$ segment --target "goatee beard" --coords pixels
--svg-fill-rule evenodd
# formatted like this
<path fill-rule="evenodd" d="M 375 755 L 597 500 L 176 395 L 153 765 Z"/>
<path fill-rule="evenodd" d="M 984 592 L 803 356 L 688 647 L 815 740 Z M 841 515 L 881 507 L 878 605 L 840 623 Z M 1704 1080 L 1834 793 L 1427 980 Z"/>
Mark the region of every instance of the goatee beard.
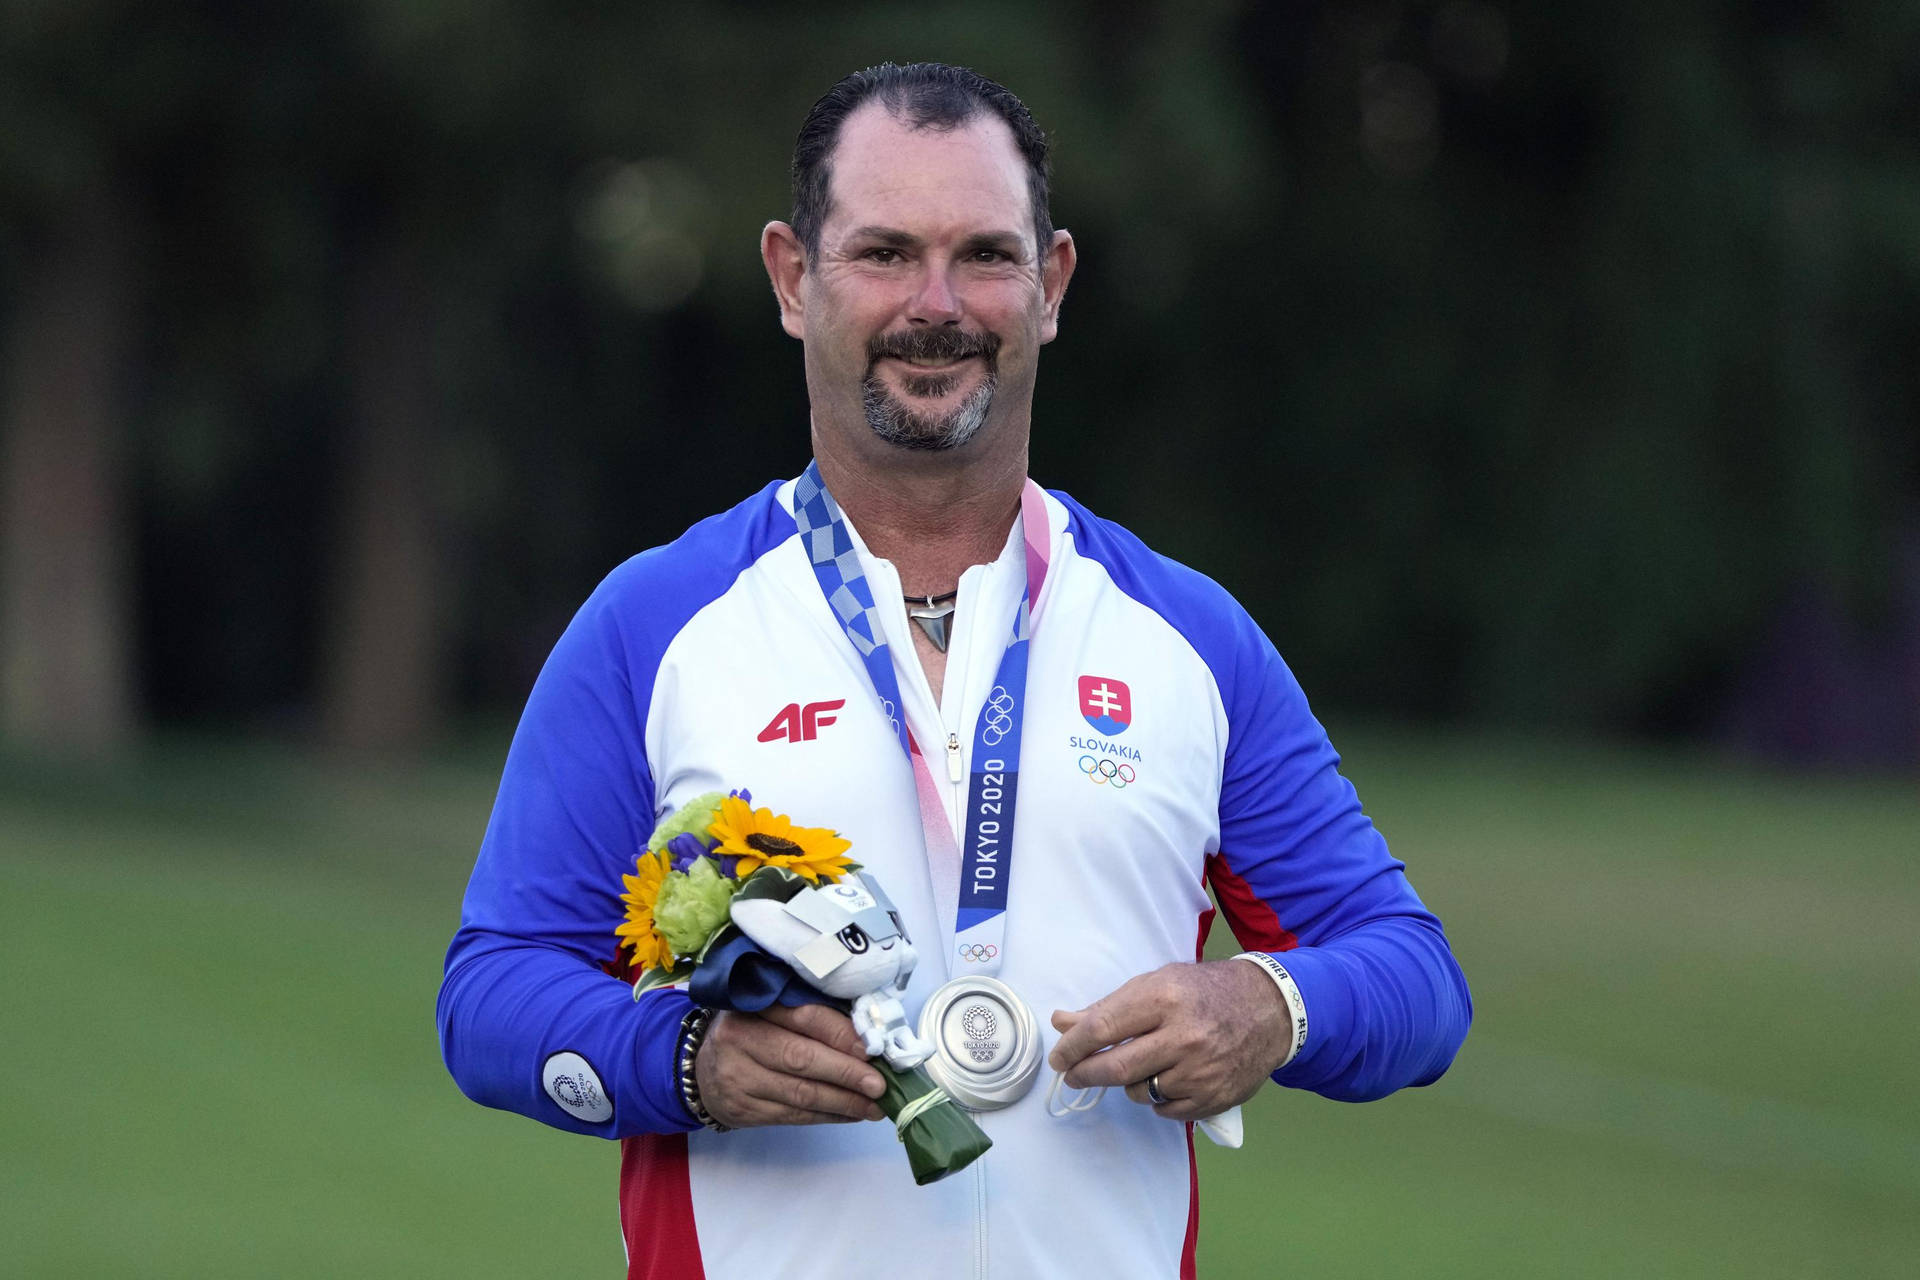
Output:
<path fill-rule="evenodd" d="M 869 426 L 880 440 L 904 448 L 928 451 L 950 451 L 968 444 L 986 422 L 997 383 L 992 372 L 951 411 L 935 415 L 919 413 L 897 399 L 875 374 L 869 373 L 862 383 L 863 406 Z M 912 394 L 939 396 L 951 390 L 956 379 L 951 376 L 907 380 L 907 387 Z"/>
<path fill-rule="evenodd" d="M 966 445 L 985 424 L 997 384 L 997 352 L 1001 341 L 993 334 L 971 334 L 944 328 L 883 335 L 868 344 L 869 365 L 861 386 L 863 406 L 870 427 L 880 440 L 904 448 L 928 451 L 949 451 Z M 879 359 L 951 361 L 979 357 L 986 369 L 980 384 L 952 410 L 936 415 L 918 412 L 896 397 L 874 370 Z M 902 379 L 905 390 L 914 397 L 943 397 L 958 384 L 958 376 L 946 373 L 923 375 L 908 373 Z"/>

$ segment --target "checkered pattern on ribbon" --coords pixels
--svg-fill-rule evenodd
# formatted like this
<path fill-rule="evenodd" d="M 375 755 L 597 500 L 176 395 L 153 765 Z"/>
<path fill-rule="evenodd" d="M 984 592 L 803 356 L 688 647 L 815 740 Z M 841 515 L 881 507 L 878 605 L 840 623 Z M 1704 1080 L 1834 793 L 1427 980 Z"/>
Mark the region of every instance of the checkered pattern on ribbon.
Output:
<path fill-rule="evenodd" d="M 898 681 L 872 592 L 858 559 L 846 521 L 821 479 L 815 462 L 811 462 L 796 483 L 793 495 L 796 523 L 822 593 L 867 670 L 883 711 L 908 757 L 916 754 L 900 708 L 901 702 Z"/>
<path fill-rule="evenodd" d="M 859 655 L 868 658 L 885 645 L 881 623 L 869 585 L 861 570 L 851 537 L 840 511 L 818 476 L 817 465 L 810 462 L 794 489 L 796 523 L 827 600 Z"/>

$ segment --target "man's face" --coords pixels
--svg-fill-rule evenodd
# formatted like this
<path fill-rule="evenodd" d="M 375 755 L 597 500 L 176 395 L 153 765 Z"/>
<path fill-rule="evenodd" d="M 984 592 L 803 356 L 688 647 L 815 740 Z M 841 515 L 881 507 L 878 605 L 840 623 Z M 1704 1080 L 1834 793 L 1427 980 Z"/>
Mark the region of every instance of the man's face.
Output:
<path fill-rule="evenodd" d="M 876 104 L 868 104 L 845 120 L 831 163 L 831 208 L 822 229 L 820 249 L 800 283 L 804 305 L 799 334 L 805 341 L 809 389 L 817 417 L 863 422 L 878 439 L 903 449 L 958 449 L 998 422 L 1027 421 L 1039 346 L 1054 336 L 1058 292 L 1044 288 L 1049 274 L 1036 246 L 1024 162 L 1005 123 L 987 114 L 951 131 L 909 129 Z"/>

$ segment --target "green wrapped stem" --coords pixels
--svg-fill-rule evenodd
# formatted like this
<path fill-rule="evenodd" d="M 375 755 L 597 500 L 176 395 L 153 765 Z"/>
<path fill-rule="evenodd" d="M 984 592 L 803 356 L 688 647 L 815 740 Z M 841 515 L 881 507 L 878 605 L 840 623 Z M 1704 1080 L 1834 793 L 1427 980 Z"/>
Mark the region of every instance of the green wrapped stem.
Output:
<path fill-rule="evenodd" d="M 906 1148 L 916 1185 L 926 1185 L 965 1168 L 991 1147 L 991 1141 L 963 1108 L 949 1098 L 921 1109 L 898 1134 Z M 882 1075 L 886 1088 L 878 1103 L 888 1117 L 896 1122 L 906 1109 L 938 1089 L 922 1067 L 900 1072 L 880 1056 L 870 1060 Z"/>

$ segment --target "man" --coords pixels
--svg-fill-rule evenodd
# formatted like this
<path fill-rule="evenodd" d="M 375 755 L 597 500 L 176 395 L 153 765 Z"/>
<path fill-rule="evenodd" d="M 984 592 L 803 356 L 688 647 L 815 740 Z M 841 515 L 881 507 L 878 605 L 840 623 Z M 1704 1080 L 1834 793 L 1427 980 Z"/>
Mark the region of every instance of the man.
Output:
<path fill-rule="evenodd" d="M 567 1130 L 623 1139 L 621 1211 L 632 1276 L 1190 1276 L 1198 1219 L 1189 1124 L 1248 1099 L 1265 1079 L 1355 1101 L 1438 1078 L 1465 1035 L 1471 1003 L 1443 936 L 1365 816 L 1291 675 L 1260 631 L 1220 588 L 1025 477 L 1038 350 L 1055 337 L 1077 250 L 1049 218 L 1045 138 L 1004 88 L 952 66 L 890 64 L 848 77 L 813 108 L 796 147 L 794 222 L 768 224 L 760 245 L 786 332 L 803 342 L 815 465 L 615 570 L 580 611 L 542 672 L 517 733 L 447 966 L 438 1014 L 448 1066 L 469 1096 Z M 698 793 L 740 787 L 804 825 L 836 828 L 892 898 L 922 958 L 903 1003 L 955 1011 L 931 1028 L 963 1097 L 974 1061 L 1007 1065 L 1027 1027 L 1025 1077 L 975 1090 L 993 1150 L 958 1176 L 917 1188 L 875 1104 L 882 1087 L 846 1017 L 821 1005 L 707 1017 L 676 989 L 634 998 L 610 975 L 621 888 L 658 815 Z M 1197 963 L 1211 916 L 1208 884 L 1250 956 Z M 1033 1085 L 1041 1054 L 1069 1089 L 1123 1089 L 1070 1112 Z"/>

